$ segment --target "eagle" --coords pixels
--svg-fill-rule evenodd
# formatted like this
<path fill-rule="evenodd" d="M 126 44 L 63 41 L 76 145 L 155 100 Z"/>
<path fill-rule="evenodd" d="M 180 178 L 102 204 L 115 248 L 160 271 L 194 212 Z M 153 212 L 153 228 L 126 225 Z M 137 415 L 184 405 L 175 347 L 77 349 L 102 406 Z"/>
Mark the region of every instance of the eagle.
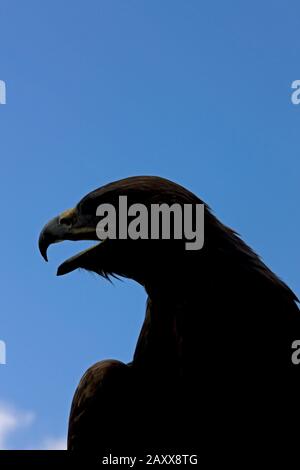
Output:
<path fill-rule="evenodd" d="M 91 192 L 81 199 L 74 208 L 66 210 L 46 224 L 39 237 L 39 249 L 46 261 L 48 245 L 67 240 L 89 240 L 98 242 L 63 262 L 58 268 L 57 275 L 62 276 L 79 268 L 96 273 L 104 278 L 120 277 L 133 279 L 143 287 L 147 294 L 146 314 L 132 360 L 128 365 L 116 360 L 103 360 L 91 366 L 82 377 L 75 393 L 70 412 L 68 435 L 68 449 L 94 452 L 112 449 L 128 448 L 142 450 L 158 449 L 195 450 L 210 454 L 211 462 L 216 453 L 234 456 L 237 448 L 255 457 L 267 449 L 266 435 L 271 436 L 272 446 L 291 429 L 288 421 L 299 417 L 299 381 L 300 367 L 292 361 L 294 340 L 300 339 L 300 320 L 297 298 L 290 288 L 266 266 L 260 258 L 240 237 L 237 233 L 220 222 L 206 204 L 194 194 L 179 184 L 157 176 L 134 176 L 110 183 Z M 187 250 L 183 239 L 108 238 L 100 242 L 96 229 L 99 219 L 97 209 L 102 203 L 117 206 L 120 196 L 126 196 L 129 204 L 142 204 L 150 209 L 152 204 L 204 205 L 204 246 L 198 250 Z"/>

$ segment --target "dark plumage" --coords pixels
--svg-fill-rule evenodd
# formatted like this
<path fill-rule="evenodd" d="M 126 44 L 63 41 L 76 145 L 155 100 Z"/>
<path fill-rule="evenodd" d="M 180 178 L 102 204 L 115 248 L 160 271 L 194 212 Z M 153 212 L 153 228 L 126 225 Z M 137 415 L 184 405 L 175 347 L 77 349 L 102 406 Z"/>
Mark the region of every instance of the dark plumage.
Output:
<path fill-rule="evenodd" d="M 297 406 L 300 368 L 291 363 L 291 343 L 300 337 L 300 319 L 295 295 L 234 232 L 216 219 L 205 205 L 205 241 L 203 249 L 198 251 L 186 251 L 182 240 L 107 240 L 65 261 L 58 269 L 59 276 L 78 268 L 84 268 L 106 277 L 113 275 L 131 278 L 143 285 L 148 295 L 147 311 L 132 363 L 128 365 L 115 361 L 103 361 L 92 366 L 83 377 L 74 396 L 70 417 L 68 444 L 70 449 L 104 450 L 125 446 L 140 449 L 174 447 L 178 449 L 193 447 L 203 453 L 216 449 L 234 457 L 236 446 L 257 456 L 260 449 L 266 451 L 265 435 L 272 436 L 274 446 Z M 116 204 L 119 195 L 126 195 L 130 203 L 200 203 L 200 199 L 181 186 L 160 177 L 141 176 L 128 178 L 109 184 L 90 193 L 81 200 L 74 209 L 65 212 L 45 226 L 40 237 L 40 249 L 45 258 L 49 243 L 66 240 L 88 239 L 97 240 L 95 229 L 98 219 L 95 214 L 98 205 L 105 202 Z M 279 425 L 279 418 L 285 423 Z"/>

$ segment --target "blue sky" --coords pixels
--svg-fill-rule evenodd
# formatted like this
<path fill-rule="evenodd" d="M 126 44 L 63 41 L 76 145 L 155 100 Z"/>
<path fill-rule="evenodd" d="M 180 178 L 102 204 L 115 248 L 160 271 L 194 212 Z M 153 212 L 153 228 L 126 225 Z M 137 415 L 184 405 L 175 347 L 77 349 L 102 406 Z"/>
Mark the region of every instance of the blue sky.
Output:
<path fill-rule="evenodd" d="M 136 174 L 156 174 L 175 180 L 192 190 L 207 202 L 222 221 L 234 228 L 299 295 L 299 233 L 300 107 L 291 103 L 291 83 L 300 77 L 299 49 L 300 11 L 299 2 L 270 1 L 266 2 L 155 0 L 22 1 L 2 0 L 0 7 L 0 77 L 7 85 L 7 105 L 0 105 L 1 288 L 0 307 L 0 337 L 7 345 L 7 366 L 0 365 L 0 447 L 13 449 L 61 447 L 65 439 L 70 402 L 80 377 L 91 364 L 106 357 L 130 361 L 144 315 L 146 296 L 140 287 L 129 281 L 111 284 L 88 273 L 78 271 L 59 279 L 55 276 L 57 265 L 80 248 L 80 244 L 64 243 L 49 250 L 49 264 L 44 263 L 37 250 L 37 240 L 40 229 L 49 218 L 70 207 L 91 190 L 113 180 Z"/>

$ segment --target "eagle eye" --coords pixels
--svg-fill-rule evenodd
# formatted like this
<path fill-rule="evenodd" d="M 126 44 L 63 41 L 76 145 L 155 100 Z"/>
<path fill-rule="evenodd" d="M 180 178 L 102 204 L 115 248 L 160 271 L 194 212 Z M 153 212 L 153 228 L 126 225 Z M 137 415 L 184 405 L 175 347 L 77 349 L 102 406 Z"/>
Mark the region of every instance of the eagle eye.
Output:
<path fill-rule="evenodd" d="M 61 214 L 59 218 L 59 224 L 61 225 L 65 225 L 69 227 L 70 227 L 74 224 L 76 220 L 76 216 L 74 212 L 74 211 L 69 210 L 71 211 L 67 211 Z"/>

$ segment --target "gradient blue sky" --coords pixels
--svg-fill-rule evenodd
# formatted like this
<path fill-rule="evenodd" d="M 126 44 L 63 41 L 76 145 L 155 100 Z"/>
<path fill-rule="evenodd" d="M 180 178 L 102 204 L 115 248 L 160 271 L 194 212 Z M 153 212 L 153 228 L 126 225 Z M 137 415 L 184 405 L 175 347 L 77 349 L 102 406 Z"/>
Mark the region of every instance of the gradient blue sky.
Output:
<path fill-rule="evenodd" d="M 170 178 L 188 187 L 208 202 L 221 220 L 234 228 L 299 295 L 299 232 L 300 106 L 291 104 L 291 82 L 300 78 L 300 7 L 297 1 L 263 1 L 133 0 L 42 1 L 0 0 L 0 78 L 7 84 L 7 105 L 0 105 L 1 207 L 0 338 L 7 343 L 7 366 L 0 365 L 0 443 L 7 448 L 46 448 L 64 439 L 72 395 L 81 376 L 91 364 L 106 357 L 130 361 L 144 314 L 146 295 L 134 282 L 117 282 L 113 285 L 85 272 L 75 272 L 59 279 L 55 275 L 57 264 L 82 247 L 69 242 L 49 249 L 49 264 L 44 263 L 37 250 L 37 240 L 40 229 L 49 218 L 72 206 L 87 192 L 110 181 L 135 174 L 156 174 Z"/>

